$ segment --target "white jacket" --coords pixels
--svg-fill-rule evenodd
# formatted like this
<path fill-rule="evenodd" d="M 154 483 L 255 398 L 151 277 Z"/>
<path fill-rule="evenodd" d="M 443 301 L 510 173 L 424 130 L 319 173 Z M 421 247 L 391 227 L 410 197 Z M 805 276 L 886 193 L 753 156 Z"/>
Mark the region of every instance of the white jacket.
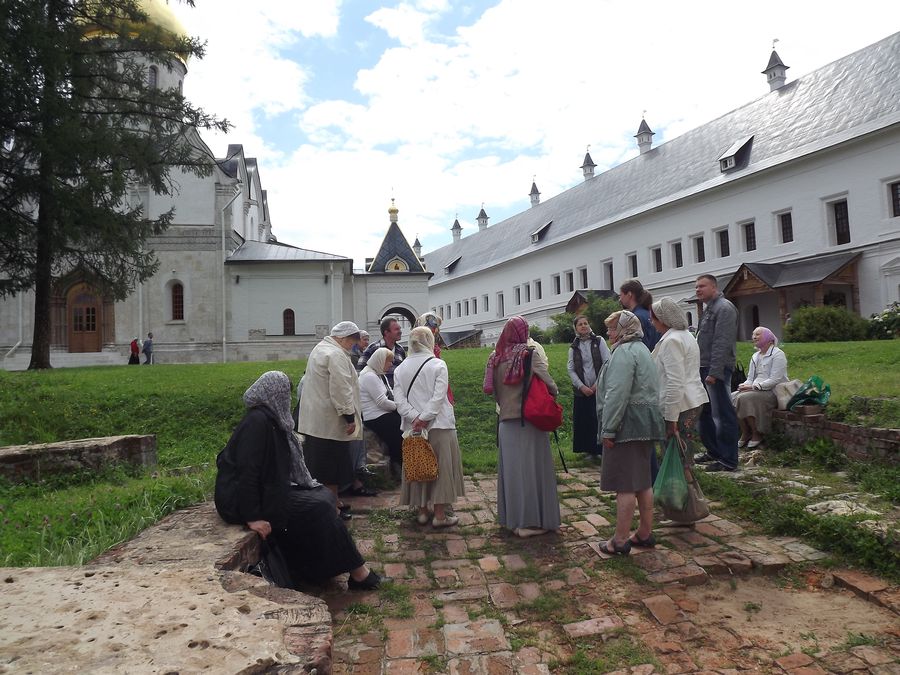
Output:
<path fill-rule="evenodd" d="M 408 356 L 394 371 L 394 396 L 397 406 L 397 410 L 402 417 L 402 430 L 410 429 L 416 417 L 429 423 L 428 428 L 445 429 L 456 429 L 454 410 L 447 397 L 448 383 L 448 368 L 442 359 L 434 358 L 425 364 L 412 386 L 408 397 L 406 390 L 419 368 L 432 354 L 419 353 Z"/>
<path fill-rule="evenodd" d="M 308 359 L 299 414 L 298 433 L 326 439 L 343 441 L 360 440 L 362 436 L 361 406 L 357 374 L 352 364 L 349 352 L 345 350 L 331 336 L 327 336 L 314 347 Z M 354 434 L 346 435 L 345 414 L 354 416 L 356 427 Z"/>
<path fill-rule="evenodd" d="M 700 353 L 696 339 L 686 330 L 670 329 L 660 339 L 653 350 L 652 355 L 659 377 L 660 408 L 666 421 L 677 421 L 680 413 L 708 402 L 709 398 L 700 378 Z"/>
<path fill-rule="evenodd" d="M 397 405 L 387 394 L 389 386 L 386 382 L 386 376 L 381 376 L 369 369 L 364 369 L 359 378 L 360 397 L 362 408 L 362 418 L 367 421 L 373 420 L 397 409 Z"/>
<path fill-rule="evenodd" d="M 786 356 L 782 350 L 772 344 L 764 354 L 756 350 L 751 358 L 746 383 L 752 385 L 754 390 L 772 390 L 777 384 L 788 381 Z"/>

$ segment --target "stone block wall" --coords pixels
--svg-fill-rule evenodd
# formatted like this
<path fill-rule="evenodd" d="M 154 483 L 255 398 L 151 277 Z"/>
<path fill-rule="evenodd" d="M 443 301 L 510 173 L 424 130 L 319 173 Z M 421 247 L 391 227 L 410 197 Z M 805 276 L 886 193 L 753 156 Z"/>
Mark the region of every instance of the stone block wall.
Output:
<path fill-rule="evenodd" d="M 0 447 L 0 476 L 13 482 L 19 482 L 27 480 L 38 481 L 51 474 L 96 470 L 115 464 L 126 463 L 146 467 L 155 466 L 157 462 L 156 435 L 124 435 L 41 444 Z"/>
<path fill-rule="evenodd" d="M 876 459 L 893 463 L 900 463 L 900 429 L 871 428 L 831 421 L 823 414 L 802 416 L 788 411 L 777 410 L 773 414 L 774 426 L 794 441 L 804 442 L 817 438 L 829 438 L 844 449 L 848 456 L 857 460 Z"/>

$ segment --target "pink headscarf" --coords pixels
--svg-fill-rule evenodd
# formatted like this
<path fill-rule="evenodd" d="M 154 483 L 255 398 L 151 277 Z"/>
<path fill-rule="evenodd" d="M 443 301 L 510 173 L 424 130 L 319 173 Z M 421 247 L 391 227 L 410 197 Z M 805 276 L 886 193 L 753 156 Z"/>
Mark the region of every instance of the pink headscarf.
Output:
<path fill-rule="evenodd" d="M 759 326 L 756 330 L 758 334 L 757 348 L 759 352 L 763 353 L 768 350 L 769 347 L 773 345 L 777 345 L 777 338 L 771 330 L 765 327 Z"/>
<path fill-rule="evenodd" d="M 524 374 L 524 358 L 527 352 L 528 324 L 522 316 L 513 316 L 507 322 L 499 338 L 495 349 L 490 356 L 486 365 L 483 384 L 483 391 L 488 394 L 493 394 L 494 390 L 493 379 L 495 368 L 502 362 L 511 361 L 509 368 L 503 380 L 505 384 L 510 385 L 520 382 Z"/>

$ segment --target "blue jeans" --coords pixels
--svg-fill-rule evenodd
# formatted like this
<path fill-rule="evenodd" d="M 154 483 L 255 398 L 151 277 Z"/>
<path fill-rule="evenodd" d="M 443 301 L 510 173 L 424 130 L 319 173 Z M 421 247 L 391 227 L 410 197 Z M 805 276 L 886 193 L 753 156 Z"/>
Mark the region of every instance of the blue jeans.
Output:
<path fill-rule="evenodd" d="M 730 385 L 732 370 L 726 367 L 723 378 L 717 380 L 715 384 L 707 384 L 705 380 L 710 368 L 700 367 L 700 375 L 708 394 L 710 401 L 703 409 L 699 423 L 701 439 L 709 454 L 728 469 L 735 469 L 738 464 L 738 449 L 737 445 L 740 434 L 737 418 L 731 399 Z"/>

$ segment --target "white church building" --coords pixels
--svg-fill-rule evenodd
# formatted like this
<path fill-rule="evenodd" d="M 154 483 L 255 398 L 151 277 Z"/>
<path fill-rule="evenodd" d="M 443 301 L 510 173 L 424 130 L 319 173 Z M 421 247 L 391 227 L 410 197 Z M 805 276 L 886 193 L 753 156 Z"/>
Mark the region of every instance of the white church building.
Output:
<path fill-rule="evenodd" d="M 224 158 L 216 159 L 212 175 L 202 178 L 178 171 L 171 174 L 180 188 L 174 198 L 159 195 L 137 185 L 128 199 L 153 219 L 175 206 L 174 222 L 165 233 L 146 241 L 161 263 L 156 275 L 138 286 L 125 301 L 116 302 L 91 287 L 90 280 L 74 273 L 55 278 L 51 298 L 51 362 L 52 366 L 126 364 L 131 340 L 152 331 L 156 363 L 171 363 L 290 359 L 306 356 L 333 324 L 350 319 L 377 337 L 380 319 L 392 315 L 409 323 L 428 308 L 428 272 L 398 226 L 398 210 L 392 203 L 382 246 L 363 268 L 354 268 L 352 258 L 304 249 L 278 242 L 273 233 L 268 201 L 256 159 L 246 156 L 241 145 L 230 145 Z M 0 300 L 0 358 L 8 371 L 28 368 L 33 330 L 34 293 L 27 292 Z M 176 60 L 171 69 L 148 65 L 148 81 L 162 88 L 180 88 L 188 66 Z M 186 34 L 165 2 L 147 2 L 143 5 L 151 21 L 165 29 Z M 207 157 L 215 156 L 196 133 L 191 140 Z"/>
<path fill-rule="evenodd" d="M 654 148 L 650 126 L 642 120 L 636 135 L 639 155 L 597 176 L 589 153 L 582 164 L 583 182 L 545 201 L 532 183 L 530 208 L 490 227 L 484 208 L 477 218 L 478 231 L 462 238 L 458 221 L 453 224 L 453 242 L 424 255 L 427 269 L 435 274 L 429 285 L 430 308 L 443 317 L 442 332 L 479 338 L 482 344 L 494 344 L 507 317 L 517 314 L 545 327 L 578 290 L 616 290 L 627 279 L 637 277 L 656 297 L 671 296 L 681 301 L 696 326 L 698 309 L 691 303 L 696 276 L 706 273 L 717 275 L 721 287 L 740 309 L 740 339 L 748 339 L 754 326 L 764 324 L 779 334 L 788 313 L 803 305 L 841 304 L 867 317 L 900 297 L 900 39 L 900 32 L 790 82 L 787 68 L 774 50 L 764 71 L 768 93 L 708 123 Z"/>

